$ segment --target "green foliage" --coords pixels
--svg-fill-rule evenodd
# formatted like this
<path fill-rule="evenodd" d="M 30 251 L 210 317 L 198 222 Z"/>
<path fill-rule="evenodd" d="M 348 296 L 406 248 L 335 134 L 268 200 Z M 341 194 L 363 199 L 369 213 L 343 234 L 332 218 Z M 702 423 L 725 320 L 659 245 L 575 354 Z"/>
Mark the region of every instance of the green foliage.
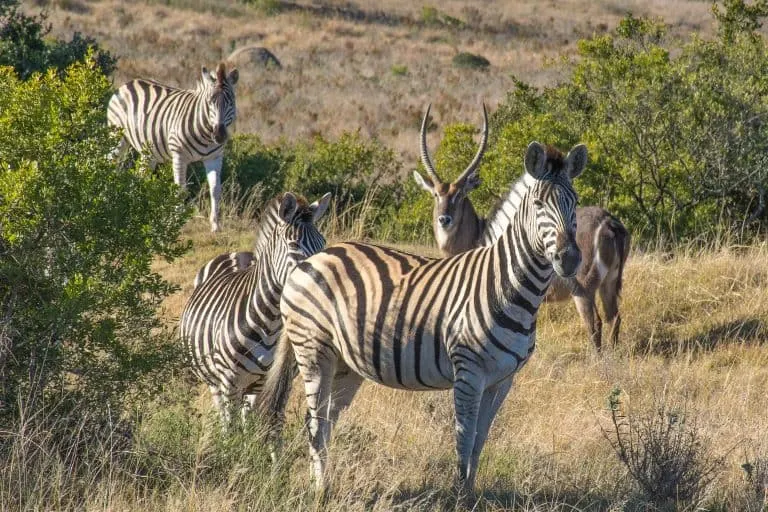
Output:
<path fill-rule="evenodd" d="M 422 23 L 428 26 L 458 28 L 463 28 L 466 24 L 461 20 L 442 12 L 433 6 L 427 5 L 422 7 L 421 18 Z"/>
<path fill-rule="evenodd" d="M 490 66 L 490 62 L 485 57 L 467 52 L 460 52 L 453 57 L 452 62 L 453 66 L 459 68 L 473 69 L 484 70 Z"/>
<path fill-rule="evenodd" d="M 407 76 L 408 74 L 408 67 L 404 65 L 393 65 L 391 69 L 392 74 L 396 76 Z"/>
<path fill-rule="evenodd" d="M 281 0 L 240 0 L 244 3 L 252 6 L 261 13 L 268 16 L 272 16 L 280 13 L 283 8 Z"/>
<path fill-rule="evenodd" d="M 19 11 L 19 0 L 0 0 L 0 66 L 12 66 L 22 79 L 26 79 L 36 72 L 43 72 L 52 67 L 62 73 L 72 63 L 82 60 L 92 47 L 94 53 L 92 57 L 103 74 L 108 75 L 116 69 L 116 59 L 107 52 L 99 48 L 94 39 L 82 36 L 78 31 L 73 34 L 72 40 L 68 42 L 58 40 L 50 41 L 46 38 L 52 28 L 46 22 L 47 17 L 45 13 L 30 17 Z"/>
<path fill-rule="evenodd" d="M 174 289 L 150 268 L 156 256 L 170 260 L 182 254 L 187 246 L 178 242 L 179 231 L 188 216 L 177 190 L 166 177 L 154 177 L 142 166 L 117 173 L 110 156 L 118 141 L 106 124 L 106 105 L 112 86 L 91 54 L 85 62 L 74 64 L 61 74 L 53 70 L 21 82 L 11 67 L 0 68 L 0 275 L 0 337 L 4 339 L 0 361 L 0 414 L 12 413 L 21 399 L 54 403 L 92 403 L 102 410 L 107 402 L 116 407 L 133 392 L 153 383 L 152 377 L 159 371 L 172 368 L 173 341 L 156 316 L 160 301 Z"/>
<path fill-rule="evenodd" d="M 328 192 L 332 192 L 337 214 L 356 204 L 367 200 L 367 207 L 373 209 L 370 220 L 373 224 L 371 230 L 363 235 L 372 235 L 391 213 L 394 203 L 400 196 L 400 187 L 393 179 L 399 172 L 400 165 L 393 152 L 375 140 L 366 140 L 357 133 L 345 133 L 333 142 L 319 136 L 310 142 L 302 142 L 292 145 L 284 143 L 272 146 L 265 146 L 256 135 L 238 135 L 229 141 L 225 153 L 222 180 L 225 186 L 232 181 L 236 181 L 236 188 L 244 195 L 255 186 L 259 186 L 262 194 L 261 204 L 287 189 L 304 195 L 310 199 L 315 199 Z M 194 195 L 202 192 L 201 185 L 205 183 L 205 172 L 201 164 L 192 167 L 192 185 L 189 191 Z"/>

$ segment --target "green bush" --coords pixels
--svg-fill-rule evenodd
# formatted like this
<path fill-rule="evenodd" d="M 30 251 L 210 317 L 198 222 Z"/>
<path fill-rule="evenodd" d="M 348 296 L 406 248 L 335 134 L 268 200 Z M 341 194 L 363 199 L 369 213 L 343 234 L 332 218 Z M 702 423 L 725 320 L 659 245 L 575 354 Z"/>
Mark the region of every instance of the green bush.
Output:
<path fill-rule="evenodd" d="M 0 254 L 0 414 L 14 414 L 22 401 L 28 408 L 41 403 L 55 404 L 94 403 L 96 410 L 119 410 L 120 403 L 142 387 L 153 384 L 156 372 L 173 369 L 174 341 L 158 320 L 157 307 L 174 288 L 150 268 L 156 256 L 171 260 L 186 250 L 186 245 L 178 242 L 179 232 L 188 215 L 175 185 L 166 176 L 155 178 L 142 166 L 117 173 L 110 156 L 118 141 L 106 124 L 106 106 L 112 86 L 93 57 L 69 67 L 61 76 L 54 70 L 22 82 L 10 66 L 0 69 Z"/>
<path fill-rule="evenodd" d="M 460 52 L 454 56 L 452 60 L 453 66 L 458 68 L 477 69 L 484 70 L 490 66 L 490 62 L 485 57 L 467 52 Z"/>
<path fill-rule="evenodd" d="M 71 41 L 48 40 L 46 36 L 50 33 L 51 27 L 46 22 L 47 17 L 45 13 L 35 16 L 28 16 L 19 11 L 19 0 L 0 0 L 0 66 L 12 66 L 22 79 L 26 79 L 35 72 L 44 72 L 52 67 L 62 73 L 69 65 L 83 59 L 91 47 L 94 51 L 93 58 L 103 74 L 108 75 L 116 69 L 116 59 L 107 52 L 99 48 L 94 39 L 75 32 Z"/>
<path fill-rule="evenodd" d="M 743 227 L 761 228 L 767 219 L 768 141 L 768 48 L 765 37 L 756 31 L 768 10 L 768 1 L 747 5 L 738 0 L 729 0 L 722 11 L 714 9 L 719 25 L 718 36 L 708 41 L 696 35 L 681 43 L 667 39 L 665 25 L 628 15 L 612 33 L 580 41 L 578 57 L 573 63 L 570 78 L 555 87 L 538 90 L 519 81 L 493 115 L 490 124 L 490 145 L 481 167 L 483 186 L 471 195 L 482 215 L 487 212 L 493 196 L 503 195 L 522 171 L 522 159 L 526 145 L 534 139 L 567 150 L 579 141 L 589 147 L 589 170 L 575 183 L 583 204 L 603 205 L 622 219 L 633 232 L 636 241 L 685 241 Z M 397 218 L 396 231 L 419 239 L 424 233 L 415 224 L 430 218 L 431 200 L 411 184 L 405 188 L 414 208 L 403 205 Z M 466 138 L 452 137 L 449 129 L 439 151 L 452 155 L 447 161 L 468 162 L 474 149 Z"/>
<path fill-rule="evenodd" d="M 265 202 L 286 189 L 305 195 L 309 198 L 316 198 L 328 192 L 332 192 L 337 215 L 364 200 L 373 211 L 369 219 L 372 225 L 365 235 L 372 235 L 379 224 L 383 224 L 401 195 L 400 186 L 396 181 L 400 165 L 393 152 L 375 140 L 366 140 L 357 133 L 345 133 L 332 142 L 319 136 L 310 142 L 300 142 L 294 145 L 283 143 L 270 146 L 264 145 L 256 135 L 239 135 L 232 138 L 225 149 L 222 181 L 225 186 L 235 185 L 240 194 L 247 195 L 257 185 L 262 196 L 260 202 Z M 205 173 L 202 165 L 192 166 L 190 191 L 193 195 L 204 193 Z"/>

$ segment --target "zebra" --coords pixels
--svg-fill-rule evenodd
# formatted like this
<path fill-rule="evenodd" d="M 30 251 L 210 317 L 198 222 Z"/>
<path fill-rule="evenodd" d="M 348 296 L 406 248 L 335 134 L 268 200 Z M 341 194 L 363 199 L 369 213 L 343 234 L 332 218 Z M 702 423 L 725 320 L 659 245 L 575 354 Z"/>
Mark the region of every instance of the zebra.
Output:
<path fill-rule="evenodd" d="M 565 278 L 575 276 L 582 258 L 575 239 L 577 196 L 571 181 L 583 172 L 587 157 L 586 146 L 577 145 L 566 155 L 533 141 L 528 147 L 524 161 L 525 173 L 513 186 L 507 198 L 516 211 L 503 235 L 492 246 L 479 248 L 444 259 L 426 258 L 389 248 L 358 242 L 340 243 L 327 248 L 300 263 L 287 279 L 279 305 L 284 328 L 264 390 L 262 406 L 278 436 L 296 362 L 304 382 L 307 403 L 312 475 L 321 493 L 325 488 L 326 448 L 332 425 L 366 379 L 394 388 L 413 390 L 453 389 L 459 485 L 465 494 L 473 491 L 479 457 L 495 414 L 510 389 L 514 374 L 527 362 L 535 347 L 536 315 L 554 273 Z"/>
<path fill-rule="evenodd" d="M 186 171 L 189 163 L 203 161 L 207 174 L 210 191 L 211 207 L 210 220 L 212 232 L 219 231 L 218 212 L 221 190 L 220 176 L 224 146 L 228 138 L 228 128 L 236 119 L 235 86 L 239 77 L 238 69 L 233 69 L 227 74 L 225 64 L 221 61 L 214 72 L 209 72 L 204 65 L 201 69 L 201 80 L 194 90 L 174 88 L 151 80 L 137 79 L 125 83 L 112 96 L 108 105 L 107 119 L 110 126 L 123 129 L 123 134 L 118 153 L 125 151 L 129 145 L 139 151 L 148 146 L 151 159 L 150 164 L 153 168 L 159 163 L 171 160 L 175 183 L 186 190 Z"/>
<path fill-rule="evenodd" d="M 216 407 L 225 427 L 231 423 L 231 406 L 234 402 L 241 410 L 243 418 L 253 406 L 266 373 L 272 361 L 274 345 L 281 326 L 278 301 L 287 275 L 296 264 L 324 247 L 325 240 L 315 225 L 328 208 L 330 192 L 311 205 L 302 197 L 286 192 L 269 202 L 262 216 L 254 252 L 241 252 L 219 255 L 201 268 L 195 279 L 195 288 L 181 315 L 180 335 L 192 369 L 209 387 Z"/>

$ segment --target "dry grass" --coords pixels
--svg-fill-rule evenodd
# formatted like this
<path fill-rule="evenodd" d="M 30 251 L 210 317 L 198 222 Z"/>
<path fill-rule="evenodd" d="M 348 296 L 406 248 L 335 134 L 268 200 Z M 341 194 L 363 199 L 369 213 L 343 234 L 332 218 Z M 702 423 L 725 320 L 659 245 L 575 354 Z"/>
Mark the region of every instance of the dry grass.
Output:
<path fill-rule="evenodd" d="M 768 246 L 682 252 L 670 258 L 652 254 L 633 254 L 627 268 L 622 308 L 624 321 L 621 345 L 598 356 L 592 352 L 572 303 L 545 306 L 539 322 L 537 350 L 500 412 L 485 451 L 479 477 L 482 510 L 501 510 L 513 506 L 523 510 L 635 510 L 645 506 L 600 429 L 610 424 L 606 400 L 615 386 L 622 389 L 626 406 L 637 413 L 649 412 L 660 396 L 688 408 L 715 457 L 726 457 L 707 498 L 730 509 L 759 510 L 759 497 L 740 466 L 765 450 L 766 410 L 768 406 L 768 351 L 765 346 L 768 316 Z M 454 463 L 451 393 L 409 393 L 366 384 L 339 424 L 333 449 L 336 492 L 325 506 L 334 510 L 444 509 L 455 505 L 451 492 Z M 251 247 L 251 229 L 232 229 L 215 238 L 208 234 L 205 219 L 194 219 L 185 231 L 196 247 L 183 261 L 158 267 L 165 277 L 184 286 L 180 292 L 167 300 L 167 315 L 175 319 L 191 289 L 190 280 L 199 266 L 219 252 Z M 290 491 L 269 504 L 280 509 L 315 507 L 306 486 L 307 462 L 303 436 L 297 431 L 287 462 Z M 220 486 L 185 495 L 184 508 L 221 511 Z M 296 391 L 289 414 L 295 427 L 303 415 L 303 400 Z M 222 509 L 236 508 L 236 503 L 253 503 L 252 490 L 243 490 Z M 201 386 L 196 392 L 198 407 L 207 411 L 207 393 Z M 156 502 L 161 509 L 178 506 L 177 496 Z M 435 254 L 433 248 L 409 247 L 421 253 Z"/>
<path fill-rule="evenodd" d="M 334 1 L 303 2 L 315 10 L 292 10 L 273 16 L 233 0 L 177 0 L 125 2 L 120 0 L 94 0 L 87 2 L 53 2 L 49 7 L 55 36 L 69 38 L 74 30 L 94 36 L 100 43 L 120 57 L 115 84 L 140 76 L 190 88 L 198 77 L 201 63 L 210 66 L 236 49 L 252 44 L 269 48 L 283 64 L 283 69 L 266 69 L 243 58 L 237 62 L 242 72 L 238 93 L 238 131 L 257 133 L 268 142 L 282 138 L 301 139 L 320 134 L 330 138 L 344 131 L 360 130 L 365 135 L 379 138 L 411 161 L 415 161 L 418 124 L 425 103 L 434 102 L 433 116 L 439 127 L 458 121 L 477 123 L 481 100 L 494 107 L 512 86 L 511 74 L 537 85 L 553 84 L 564 72 L 561 65 L 551 65 L 559 55 L 573 55 L 577 39 L 612 28 L 626 11 L 663 17 L 674 26 L 674 34 L 681 35 L 693 29 L 712 31 L 708 2 L 651 0 L 595 1 L 488 0 L 479 4 L 458 0 L 418 3 L 396 0 L 386 3 L 363 0 L 353 3 Z M 487 71 L 456 69 L 450 61 L 458 52 L 468 52 L 486 57 L 491 64 Z M 462 29 L 424 23 L 424 8 L 433 7 L 470 25 Z M 319 8 L 340 7 L 367 15 L 366 21 L 314 14 Z M 29 8 L 39 9 L 36 1 Z"/>

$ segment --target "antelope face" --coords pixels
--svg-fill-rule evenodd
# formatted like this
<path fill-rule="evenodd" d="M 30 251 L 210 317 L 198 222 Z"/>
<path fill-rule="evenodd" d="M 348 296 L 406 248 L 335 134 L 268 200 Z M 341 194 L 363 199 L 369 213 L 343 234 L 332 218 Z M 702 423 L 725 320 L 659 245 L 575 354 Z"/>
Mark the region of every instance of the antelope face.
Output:
<path fill-rule="evenodd" d="M 536 142 L 529 144 L 525 160 L 526 171 L 539 180 L 531 191 L 531 201 L 534 212 L 534 222 L 538 240 L 545 257 L 551 264 L 556 274 L 567 279 L 575 276 L 581 263 L 581 252 L 576 242 L 576 213 L 577 195 L 572 185 L 572 180 L 582 172 L 586 163 L 586 148 L 582 145 L 574 147 L 565 158 L 555 148 L 545 148 Z"/>
<path fill-rule="evenodd" d="M 480 183 L 480 179 L 476 172 L 471 173 L 463 182 L 444 183 L 440 182 L 435 183 L 431 180 L 414 171 L 414 178 L 425 191 L 431 194 L 434 200 L 433 216 L 435 233 L 438 237 L 450 235 L 461 225 L 465 213 L 469 207 L 467 195 L 470 191 L 478 187 Z"/>
<path fill-rule="evenodd" d="M 487 144 L 488 131 L 487 110 L 483 104 L 483 119 L 482 140 L 473 160 L 453 183 L 445 183 L 439 177 L 430 159 L 426 141 L 426 130 L 431 106 L 428 106 L 422 122 L 420 137 L 420 149 L 422 163 L 429 177 L 424 177 L 418 171 L 413 172 L 414 179 L 424 190 L 432 195 L 434 200 L 433 225 L 439 248 L 444 251 L 449 244 L 457 241 L 452 239 L 464 235 L 458 232 L 466 214 L 477 217 L 467 197 L 468 193 L 479 186 L 480 182 L 479 174 L 477 170 Z"/>

